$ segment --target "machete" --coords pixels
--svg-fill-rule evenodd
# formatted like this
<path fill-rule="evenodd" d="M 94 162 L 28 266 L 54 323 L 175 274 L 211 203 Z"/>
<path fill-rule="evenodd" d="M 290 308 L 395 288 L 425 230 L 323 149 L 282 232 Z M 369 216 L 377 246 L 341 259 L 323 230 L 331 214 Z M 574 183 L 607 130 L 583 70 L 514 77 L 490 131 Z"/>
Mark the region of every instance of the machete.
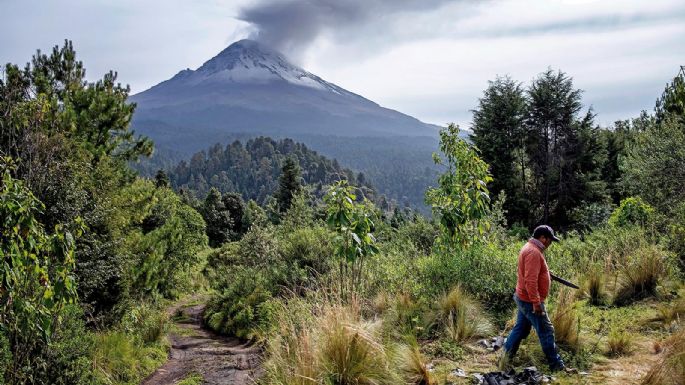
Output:
<path fill-rule="evenodd" d="M 552 280 L 556 281 L 564 285 L 575 289 L 579 289 L 579 286 L 555 275 L 550 272 L 550 276 Z"/>

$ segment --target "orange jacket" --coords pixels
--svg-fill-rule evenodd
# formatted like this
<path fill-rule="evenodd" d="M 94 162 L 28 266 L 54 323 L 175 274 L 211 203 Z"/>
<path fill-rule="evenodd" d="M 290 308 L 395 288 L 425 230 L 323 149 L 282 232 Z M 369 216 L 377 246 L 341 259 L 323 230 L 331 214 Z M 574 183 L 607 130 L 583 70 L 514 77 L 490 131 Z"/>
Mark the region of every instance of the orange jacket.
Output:
<path fill-rule="evenodd" d="M 537 241 L 532 239 L 524 245 L 519 254 L 518 259 L 518 274 L 516 290 L 517 296 L 523 301 L 535 304 L 536 303 L 544 302 L 549 292 L 550 282 L 550 277 L 547 263 L 542 252 L 544 247 Z"/>

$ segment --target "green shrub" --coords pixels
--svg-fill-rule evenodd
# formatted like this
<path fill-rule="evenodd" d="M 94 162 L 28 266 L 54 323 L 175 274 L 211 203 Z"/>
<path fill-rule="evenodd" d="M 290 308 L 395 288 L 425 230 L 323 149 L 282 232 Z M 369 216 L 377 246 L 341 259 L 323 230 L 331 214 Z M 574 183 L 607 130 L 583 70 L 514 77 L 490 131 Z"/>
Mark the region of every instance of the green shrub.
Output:
<path fill-rule="evenodd" d="M 329 272 L 333 263 L 332 259 L 335 251 L 332 242 L 333 235 L 326 229 L 322 227 L 314 227 L 312 228 L 302 228 L 296 229 L 283 235 L 283 239 L 279 246 L 280 255 L 286 267 L 287 274 L 286 283 L 290 286 L 306 286 L 312 278 L 321 274 L 325 274 Z"/>
<path fill-rule="evenodd" d="M 130 334 L 139 336 L 143 343 L 148 344 L 160 341 L 163 336 L 165 336 L 169 326 L 169 318 L 167 313 L 162 309 L 152 306 L 143 304 L 132 308 L 124 316 L 121 322 L 121 326 L 123 330 Z"/>
<path fill-rule="evenodd" d="M 206 324 L 212 329 L 223 334 L 234 335 L 241 338 L 258 338 L 258 326 L 264 323 L 264 318 L 267 314 L 263 312 L 267 310 L 260 306 L 272 297 L 268 280 L 264 277 L 263 273 L 258 270 L 241 266 L 236 266 L 232 275 L 233 281 L 228 284 L 219 295 L 212 298 L 208 304 L 204 315 Z"/>
<path fill-rule="evenodd" d="M 619 206 L 611 215 L 609 219 L 609 224 L 613 226 L 624 227 L 630 225 L 636 225 L 645 226 L 651 223 L 654 217 L 654 210 L 650 205 L 646 203 L 639 197 L 630 197 L 621 201 Z"/>
<path fill-rule="evenodd" d="M 60 315 L 60 322 L 55 334 L 51 340 L 45 357 L 46 363 L 46 372 L 42 379 L 37 381 L 57 385 L 92 385 L 97 383 L 92 363 L 90 358 L 95 347 L 94 334 L 86 329 L 83 319 L 83 310 L 77 305 L 68 305 Z"/>
<path fill-rule="evenodd" d="M 611 204 L 593 202 L 595 203 L 584 204 L 572 210 L 571 215 L 571 219 L 575 223 L 574 227 L 580 231 L 591 231 L 599 228 L 607 223 L 613 211 L 615 206 Z"/>
<path fill-rule="evenodd" d="M 439 234 L 439 229 L 434 225 L 423 217 L 418 215 L 415 220 L 406 222 L 398 228 L 397 235 L 400 238 L 408 239 L 416 249 L 424 255 L 429 255 L 432 251 L 433 245 Z"/>
<path fill-rule="evenodd" d="M 512 294 L 516 285 L 517 271 L 517 257 L 521 244 L 513 244 L 507 249 L 503 250 L 491 245 L 475 245 L 453 255 L 431 255 L 420 259 L 417 263 L 415 277 L 421 294 L 427 298 L 434 298 L 448 291 L 458 284 L 464 289 L 475 296 L 475 298 L 489 309 L 500 310 L 512 307 Z"/>

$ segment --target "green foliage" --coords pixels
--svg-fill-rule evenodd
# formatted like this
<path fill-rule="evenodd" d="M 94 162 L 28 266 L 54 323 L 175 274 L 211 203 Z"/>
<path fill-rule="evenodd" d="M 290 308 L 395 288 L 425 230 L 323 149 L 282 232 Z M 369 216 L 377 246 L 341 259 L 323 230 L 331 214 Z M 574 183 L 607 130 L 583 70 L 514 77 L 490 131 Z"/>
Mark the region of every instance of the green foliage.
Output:
<path fill-rule="evenodd" d="M 0 330 L 0 379 L 4 385 L 4 380 L 6 372 L 11 366 L 12 361 L 11 348 L 8 340 L 4 333 Z"/>
<path fill-rule="evenodd" d="M 200 374 L 193 372 L 186 377 L 180 381 L 175 384 L 177 385 L 201 385 L 203 381 L 203 377 Z"/>
<path fill-rule="evenodd" d="M 652 222 L 654 215 L 654 210 L 650 205 L 645 203 L 640 197 L 630 197 L 621 201 L 620 205 L 611 215 L 608 221 L 610 225 L 623 227 L 633 225 L 647 226 Z"/>
<path fill-rule="evenodd" d="M 234 335 L 245 338 L 260 339 L 264 330 L 270 328 L 272 311 L 269 300 L 283 291 L 296 293 L 314 285 L 318 276 L 329 272 L 332 265 L 330 260 L 333 253 L 332 235 L 324 227 L 302 228 L 280 233 L 269 227 L 265 228 L 253 226 L 239 242 L 225 244 L 222 248 L 209 255 L 205 271 L 213 288 L 220 292 L 211 300 L 205 312 L 205 318 L 209 327 L 221 333 Z"/>
<path fill-rule="evenodd" d="M 0 268 L 0 332 L 8 338 L 13 359 L 11 369 L 6 372 L 9 384 L 31 382 L 33 377 L 29 369 L 36 358 L 35 352 L 48 343 L 56 328 L 56 319 L 63 307 L 75 299 L 76 291 L 72 275 L 74 267 L 74 240 L 70 232 L 65 232 L 61 226 L 56 226 L 52 234 L 48 234 L 35 217 L 44 207 L 21 181 L 13 178 L 11 174 L 12 167 L 10 159 L 6 158 L 1 160 L 2 183 L 0 187 L 0 250 L 2 257 Z"/>
<path fill-rule="evenodd" d="M 516 283 L 516 270 L 519 245 L 514 244 L 507 249 L 502 250 L 493 245 L 475 245 L 469 248 L 450 255 L 434 254 L 421 258 L 417 261 L 414 273 L 421 295 L 432 298 L 449 291 L 453 287 L 458 284 L 491 309 L 502 310 L 510 307 L 512 291 Z"/>
<path fill-rule="evenodd" d="M 167 352 L 165 348 L 159 345 L 145 347 L 140 340 L 124 332 L 118 331 L 110 331 L 95 335 L 95 348 L 93 352 L 92 360 L 98 383 L 107 384 L 122 384 L 131 385 L 138 384 L 160 366 L 167 358 Z"/>
<path fill-rule="evenodd" d="M 628 146 L 626 155 L 622 159 L 620 166 L 624 175 L 623 182 L 628 192 L 641 198 L 660 212 L 668 216 L 672 216 L 674 212 L 685 199 L 685 120 L 679 120 L 674 117 L 668 117 L 658 122 L 652 119 L 647 122 L 646 128 L 637 134 Z"/>
<path fill-rule="evenodd" d="M 439 235 L 439 229 L 432 223 L 427 220 L 422 216 L 417 216 L 414 220 L 405 222 L 405 224 L 399 227 L 397 231 L 397 236 L 400 238 L 407 238 L 415 248 L 425 255 L 429 255 L 433 249 L 435 241 Z"/>
<path fill-rule="evenodd" d="M 96 157 L 109 156 L 127 160 L 133 159 L 142 154 L 152 154 L 152 144 L 148 139 L 138 137 L 128 128 L 135 106 L 127 103 L 129 88 L 116 83 L 116 73 L 110 72 L 94 83 L 86 83 L 83 63 L 76 60 L 76 54 L 70 41 L 66 41 L 62 48 L 55 46 L 49 56 L 39 51 L 22 72 L 16 65 L 8 64 L 5 69 L 5 79 L 0 80 L 1 109 L 5 112 L 0 119 L 0 147 L 9 149 L 6 155 L 19 156 L 25 149 L 22 142 L 30 131 L 41 132 L 50 135 L 62 135 L 82 145 Z"/>
<path fill-rule="evenodd" d="M 439 220 L 443 234 L 443 242 L 447 245 L 452 246 L 456 245 L 465 246 L 469 243 L 474 229 L 478 230 L 481 235 L 484 231 L 487 224 L 479 221 L 487 214 L 490 199 L 487 185 L 492 179 L 488 171 L 488 166 L 478 155 L 475 149 L 458 136 L 459 132 L 459 127 L 451 123 L 447 128 L 440 131 L 440 149 L 445 159 L 434 153 L 434 160 L 436 164 L 446 165 L 447 169 L 439 178 L 439 187 L 429 189 L 426 193 L 426 202 L 431 205 L 435 217 Z"/>
<path fill-rule="evenodd" d="M 346 181 L 339 181 L 330 188 L 324 199 L 327 209 L 327 225 L 338 234 L 335 239 L 336 247 L 336 254 L 339 265 L 340 293 L 344 300 L 354 299 L 364 283 L 364 265 L 365 261 L 379 252 L 376 244 L 376 240 L 373 234 L 374 224 L 372 219 L 373 207 L 370 202 L 365 201 L 361 204 L 355 203 L 356 197 L 353 193 L 353 187 L 348 185 Z"/>
<path fill-rule="evenodd" d="M 662 120 L 670 116 L 677 116 L 685 120 L 685 70 L 683 66 L 681 66 L 679 74 L 675 77 L 671 83 L 667 85 L 661 97 L 657 100 L 655 109 L 657 119 Z"/>
<path fill-rule="evenodd" d="M 182 282 L 181 278 L 199 261 L 198 253 L 206 247 L 207 241 L 204 222 L 199 214 L 192 208 L 182 203 L 179 197 L 169 188 L 158 188 L 150 181 L 138 179 L 115 198 L 115 209 L 113 217 L 118 223 L 117 233 L 124 239 L 124 243 L 131 256 L 130 269 L 126 272 L 130 278 L 132 294 L 138 297 L 154 297 L 160 295 L 167 298 L 176 298 L 190 282 Z M 149 220 L 152 215 L 160 219 Z"/>
<path fill-rule="evenodd" d="M 633 352 L 634 346 L 634 339 L 632 335 L 628 332 L 614 328 L 610 332 L 607 338 L 607 350 L 606 354 L 611 357 L 616 357 L 621 356 L 628 355 Z"/>
<path fill-rule="evenodd" d="M 122 318 L 119 327 L 130 335 L 134 335 L 140 338 L 143 344 L 150 344 L 158 342 L 165 336 L 169 326 L 169 322 L 168 315 L 165 311 L 153 306 L 142 304 L 129 310 Z"/>
<path fill-rule="evenodd" d="M 333 236 L 326 228 L 320 227 L 297 229 L 283 235 L 283 239 L 280 243 L 280 256 L 288 267 L 288 282 L 291 287 L 310 287 L 316 276 L 329 273 L 334 265 L 332 260 L 335 250 L 333 243 Z"/>
<path fill-rule="evenodd" d="M 34 373 L 36 382 L 48 383 L 56 385 L 89 385 L 98 384 L 91 359 L 91 355 L 95 347 L 95 342 L 93 333 L 86 329 L 82 309 L 78 306 L 73 304 L 65 307 L 64 311 L 60 313 L 59 326 L 52 338 L 44 356 L 44 365 L 36 365 Z"/>
<path fill-rule="evenodd" d="M 215 297 L 209 302 L 205 311 L 205 321 L 209 327 L 221 333 L 249 339 L 258 338 L 256 326 L 265 322 L 264 317 L 269 315 L 259 310 L 260 306 L 271 298 L 270 290 L 271 290 L 269 279 L 261 271 L 254 268 L 239 266 L 234 266 L 232 274 L 232 279 L 219 295 Z"/>

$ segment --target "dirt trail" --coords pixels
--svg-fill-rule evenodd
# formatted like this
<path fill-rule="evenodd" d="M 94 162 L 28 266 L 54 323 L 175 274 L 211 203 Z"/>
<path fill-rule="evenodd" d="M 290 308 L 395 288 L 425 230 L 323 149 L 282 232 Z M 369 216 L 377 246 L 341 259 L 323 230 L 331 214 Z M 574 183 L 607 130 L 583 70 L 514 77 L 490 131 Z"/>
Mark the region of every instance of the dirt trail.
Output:
<path fill-rule="evenodd" d="M 200 374 L 203 378 L 203 384 L 210 385 L 232 385 L 253 384 L 260 373 L 260 356 L 258 348 L 245 343 L 235 338 L 222 337 L 202 328 L 201 321 L 204 304 L 189 306 L 180 305 L 172 309 L 172 314 L 178 313 L 178 308 L 182 310 L 185 316 L 183 321 L 176 322 L 180 329 L 180 333 L 171 333 L 169 337 L 171 344 L 169 359 L 165 364 L 146 379 L 141 385 L 172 385 L 185 378 L 192 373 Z"/>

